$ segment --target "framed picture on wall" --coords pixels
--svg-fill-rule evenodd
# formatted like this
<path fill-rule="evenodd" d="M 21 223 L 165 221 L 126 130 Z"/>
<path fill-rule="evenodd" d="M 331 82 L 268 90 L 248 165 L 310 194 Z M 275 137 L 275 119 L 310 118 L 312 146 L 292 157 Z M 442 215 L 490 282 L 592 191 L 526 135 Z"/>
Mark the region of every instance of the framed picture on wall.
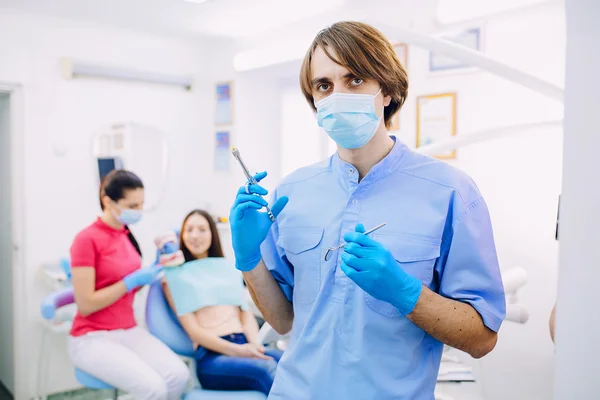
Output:
<path fill-rule="evenodd" d="M 416 145 L 417 148 L 446 141 L 456 135 L 456 93 L 444 93 L 440 94 L 417 96 Z M 456 150 L 453 150 L 433 155 L 441 159 L 452 159 L 456 158 Z"/>
<path fill-rule="evenodd" d="M 408 67 L 408 45 L 404 43 L 396 43 L 393 45 L 397 56 L 399 60 L 406 70 Z"/>
<path fill-rule="evenodd" d="M 430 52 L 429 55 L 429 71 L 433 73 L 446 72 L 463 72 L 476 70 L 476 68 L 468 64 L 462 62 L 440 53 Z M 440 36 L 439 38 L 461 45 L 473 50 L 482 51 L 482 27 L 474 27 L 472 28 L 466 29 Z"/>
<path fill-rule="evenodd" d="M 214 155 L 215 159 L 215 163 L 214 165 L 215 171 L 229 171 L 229 164 L 231 156 L 230 130 L 222 130 L 216 132 L 215 137 L 215 151 Z"/>
<path fill-rule="evenodd" d="M 215 122 L 216 125 L 231 125 L 233 122 L 233 109 L 232 86 L 232 82 L 230 81 L 228 82 L 222 82 L 216 84 L 216 99 Z"/>

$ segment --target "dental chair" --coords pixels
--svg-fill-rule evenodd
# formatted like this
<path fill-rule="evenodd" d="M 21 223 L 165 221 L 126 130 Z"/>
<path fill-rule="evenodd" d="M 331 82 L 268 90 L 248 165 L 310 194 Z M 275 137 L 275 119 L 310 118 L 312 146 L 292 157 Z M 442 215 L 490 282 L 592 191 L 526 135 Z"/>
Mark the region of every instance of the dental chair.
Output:
<path fill-rule="evenodd" d="M 194 357 L 200 355 L 197 351 L 195 352 L 191 341 L 181 326 L 175 314 L 169 305 L 164 295 L 160 279 L 158 279 L 151 285 L 148 295 L 146 305 L 146 324 L 149 332 L 169 346 L 174 352 L 183 357 L 191 359 L 192 369 L 192 376 L 197 383 L 195 371 L 195 362 Z M 265 400 L 266 396 L 263 393 L 255 391 L 219 391 L 202 389 L 199 385 L 193 389 L 185 396 L 185 400 Z"/>
<path fill-rule="evenodd" d="M 41 304 L 41 312 L 42 316 L 50 326 L 43 333 L 41 349 L 42 354 L 46 353 L 45 345 L 47 340 L 47 335 L 50 330 L 64 331 L 64 328 L 52 329 L 54 327 L 58 327 L 60 323 L 54 322 L 56 313 L 60 308 L 74 303 L 73 287 L 66 287 L 50 294 L 44 298 Z M 81 385 L 87 388 L 101 390 L 106 389 L 113 390 L 113 400 L 118 399 L 118 390 L 112 386 L 89 374 L 82 370 L 75 368 L 75 378 Z M 40 363 L 38 377 L 38 394 L 42 400 L 46 398 L 45 387 L 46 380 L 43 378 L 44 384 L 41 388 L 41 375 L 47 373 L 48 369 L 47 361 L 49 357 L 45 356 L 44 363 Z"/>
<path fill-rule="evenodd" d="M 151 285 L 148 295 L 146 305 L 146 322 L 149 331 L 166 344 L 178 355 L 188 358 L 193 358 L 200 353 L 194 351 L 192 343 L 175 316 L 164 296 L 160 279 L 158 279 Z M 185 400 L 265 400 L 266 396 L 260 392 L 254 391 L 219 391 L 207 390 L 196 387 L 185 395 Z M 67 287 L 52 293 L 44 298 L 41 304 L 41 313 L 43 318 L 51 327 L 56 325 L 55 318 L 57 312 L 60 308 L 74 303 L 73 287 Z M 112 386 L 89 374 L 75 367 L 75 376 L 78 382 L 86 388 L 99 390 L 106 389 L 113 390 L 113 400 L 118 399 L 118 390 Z M 48 372 L 47 356 L 45 362 L 40 363 L 40 373 L 38 379 L 38 394 L 41 399 L 46 399 L 45 386 L 46 380 L 41 378 L 41 374 Z M 41 353 L 46 353 L 45 346 L 49 329 L 43 333 Z M 195 381 L 195 363 L 192 359 L 192 376 Z"/>

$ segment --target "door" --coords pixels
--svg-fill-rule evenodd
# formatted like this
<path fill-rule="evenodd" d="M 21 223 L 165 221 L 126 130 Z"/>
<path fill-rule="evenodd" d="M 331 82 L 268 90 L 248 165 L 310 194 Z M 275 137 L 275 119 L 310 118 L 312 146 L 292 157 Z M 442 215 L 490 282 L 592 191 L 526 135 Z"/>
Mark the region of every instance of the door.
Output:
<path fill-rule="evenodd" d="M 12 256 L 13 252 L 12 239 L 12 206 L 11 202 L 12 196 L 11 171 L 11 147 L 10 94 L 0 92 L 0 202 L 0 335 L 0 381 L 10 392 L 14 394 L 14 366 L 13 287 L 13 279 Z"/>

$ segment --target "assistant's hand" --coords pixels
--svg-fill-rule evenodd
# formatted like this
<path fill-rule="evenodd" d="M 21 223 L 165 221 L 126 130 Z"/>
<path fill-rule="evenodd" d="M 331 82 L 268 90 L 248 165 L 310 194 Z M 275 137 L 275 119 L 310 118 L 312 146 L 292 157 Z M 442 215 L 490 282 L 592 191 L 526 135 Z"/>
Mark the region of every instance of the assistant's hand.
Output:
<path fill-rule="evenodd" d="M 261 259 L 260 248 L 261 243 L 265 240 L 272 223 L 267 213 L 258 211 L 269 204 L 261 196 L 267 195 L 268 191 L 259 185 L 248 185 L 249 195 L 246 191 L 244 186 L 239 189 L 233 206 L 230 213 L 230 222 L 233 248 L 236 260 L 236 268 L 242 271 L 249 271 L 255 268 Z M 282 196 L 272 205 L 271 210 L 276 218 L 288 202 L 288 197 Z M 259 182 L 268 175 L 266 172 L 255 174 L 254 178 Z"/>
<path fill-rule="evenodd" d="M 367 293 L 376 298 L 394 305 L 404 315 L 411 314 L 419 298 L 422 287 L 422 281 L 404 272 L 391 253 L 383 245 L 364 234 L 365 230 L 363 224 L 358 224 L 353 232 L 343 235 L 346 242 L 342 256 L 342 263 L 341 268 L 345 274 Z"/>
<path fill-rule="evenodd" d="M 138 287 L 146 285 L 152 283 L 157 274 L 162 270 L 162 266 L 155 266 L 144 268 L 139 269 L 128 275 L 123 279 L 128 292 Z"/>

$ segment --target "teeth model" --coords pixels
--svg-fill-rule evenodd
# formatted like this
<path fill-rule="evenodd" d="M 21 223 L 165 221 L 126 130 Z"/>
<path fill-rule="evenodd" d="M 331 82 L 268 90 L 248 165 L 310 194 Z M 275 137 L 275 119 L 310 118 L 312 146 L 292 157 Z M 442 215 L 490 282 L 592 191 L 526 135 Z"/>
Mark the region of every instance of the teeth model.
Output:
<path fill-rule="evenodd" d="M 159 264 L 165 267 L 174 267 L 179 266 L 185 263 L 185 259 L 182 251 L 177 248 L 177 237 L 174 231 L 170 231 L 162 234 L 155 238 L 155 244 L 161 253 L 159 257 Z"/>
<path fill-rule="evenodd" d="M 176 252 L 169 254 L 164 254 L 160 255 L 159 260 L 159 264 L 165 267 L 176 267 L 181 265 L 185 263 L 185 259 L 183 254 L 181 250 L 177 250 Z"/>

